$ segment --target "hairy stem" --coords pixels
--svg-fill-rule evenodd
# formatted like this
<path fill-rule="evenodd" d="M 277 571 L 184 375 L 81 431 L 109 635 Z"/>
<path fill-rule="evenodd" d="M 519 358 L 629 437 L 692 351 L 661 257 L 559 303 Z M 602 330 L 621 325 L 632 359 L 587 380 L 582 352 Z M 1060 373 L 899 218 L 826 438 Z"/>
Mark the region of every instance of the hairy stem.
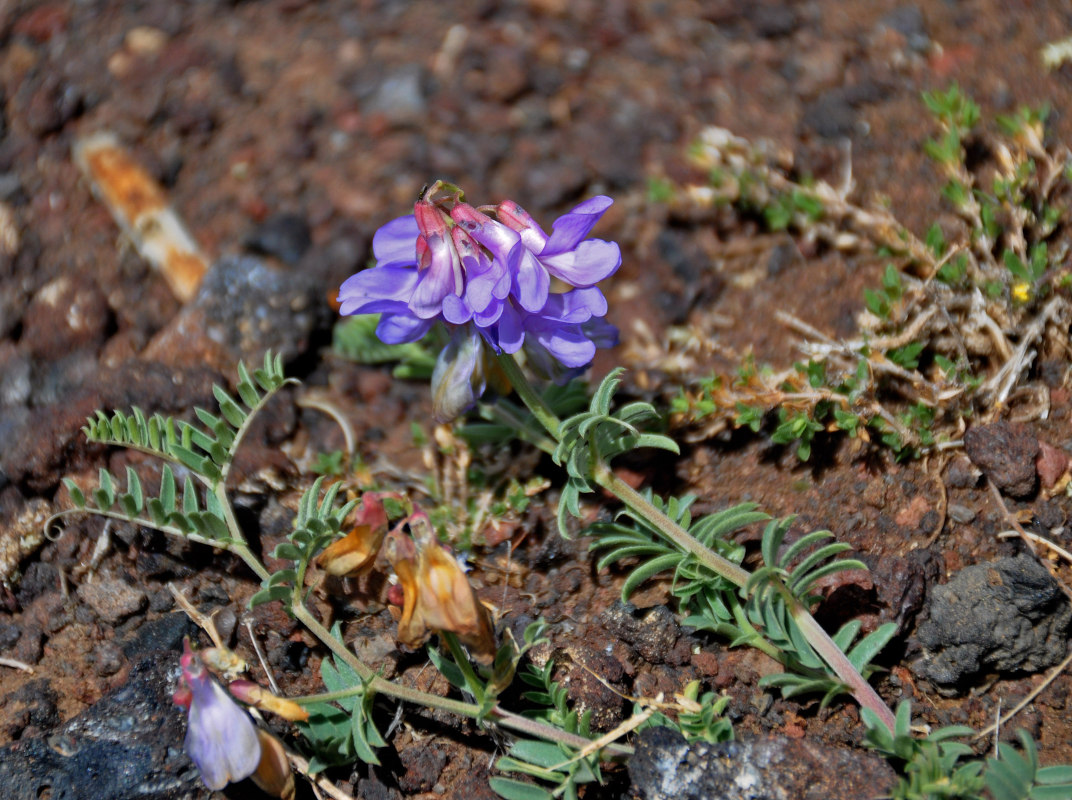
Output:
<path fill-rule="evenodd" d="M 301 622 L 338 657 L 350 666 L 368 685 L 371 691 L 418 705 L 443 710 L 471 719 L 478 718 L 481 710 L 478 705 L 443 697 L 400 685 L 379 676 L 321 624 L 303 604 L 295 604 L 292 610 L 296 619 Z M 560 742 L 572 747 L 583 748 L 590 745 L 592 740 L 539 721 L 526 718 L 508 711 L 497 704 L 485 718 L 487 722 L 546 740 Z M 632 748 L 616 745 L 606 748 L 609 752 L 620 755 L 632 753 Z"/>

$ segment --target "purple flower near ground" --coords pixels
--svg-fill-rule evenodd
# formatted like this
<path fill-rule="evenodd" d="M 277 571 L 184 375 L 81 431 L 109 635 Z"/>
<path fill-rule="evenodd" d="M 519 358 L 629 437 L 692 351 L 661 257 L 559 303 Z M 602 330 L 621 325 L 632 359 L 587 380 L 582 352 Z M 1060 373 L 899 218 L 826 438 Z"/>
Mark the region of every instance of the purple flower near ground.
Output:
<path fill-rule="evenodd" d="M 174 698 L 176 703 L 188 708 L 188 725 L 184 748 L 196 765 L 206 786 L 213 790 L 220 790 L 229 783 L 249 777 L 256 771 L 261 760 L 262 750 L 255 725 L 250 717 L 213 678 L 199 656 L 191 650 L 187 639 L 180 661 L 182 672 L 182 683 Z"/>
<path fill-rule="evenodd" d="M 608 303 L 595 284 L 613 274 L 622 263 L 618 244 L 586 237 L 613 200 L 600 196 L 583 202 L 555 222 L 549 236 L 512 200 L 490 210 L 494 217 L 461 201 L 460 190 L 441 200 L 435 197 L 445 185 L 437 182 L 415 205 L 414 214 L 393 220 L 379 229 L 372 242 L 376 265 L 349 278 L 339 289 L 341 314 L 380 313 L 377 336 L 388 345 L 417 341 L 439 321 L 452 330 L 449 345 L 440 353 L 432 380 L 436 418 L 451 420 L 474 403 L 485 387 L 485 343 L 493 352 L 513 354 L 524 348 L 541 372 L 558 377 L 584 368 L 593 358 L 597 347 L 616 344 L 616 330 L 603 320 Z"/>

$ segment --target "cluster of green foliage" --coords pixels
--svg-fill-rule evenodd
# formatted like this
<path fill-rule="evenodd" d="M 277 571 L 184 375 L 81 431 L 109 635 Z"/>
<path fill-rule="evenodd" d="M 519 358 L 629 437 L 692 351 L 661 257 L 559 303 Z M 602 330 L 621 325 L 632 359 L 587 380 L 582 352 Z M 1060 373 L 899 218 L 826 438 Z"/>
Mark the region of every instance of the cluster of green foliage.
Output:
<path fill-rule="evenodd" d="M 240 554 L 263 578 L 262 589 L 251 602 L 279 601 L 301 619 L 307 593 L 304 575 L 315 555 L 336 536 L 355 503 L 340 501 L 341 481 L 326 488 L 323 475 L 303 494 L 290 536 L 273 553 L 283 564 L 271 574 L 250 553 L 226 494 L 226 474 L 253 416 L 286 382 L 279 359 L 267 356 L 264 367 L 251 374 L 240 366 L 236 397 L 216 386 L 219 414 L 197 409 L 199 425 L 141 413 L 96 413 L 84 429 L 89 440 L 145 451 L 163 460 L 159 492 L 150 497 L 136 471 L 128 468 L 124 492 L 113 474 L 102 469 L 97 487 L 87 494 L 72 481 L 66 482 L 75 509 L 129 521 Z M 629 510 L 590 528 L 595 548 L 607 549 L 598 566 L 627 561 L 632 568 L 623 586 L 623 599 L 649 578 L 668 571 L 688 625 L 729 637 L 732 645 L 755 645 L 783 663 L 788 671 L 763 679 L 786 694 L 822 693 L 824 703 L 843 690 L 799 626 L 800 613 L 815 605 L 814 584 L 831 573 L 863 565 L 837 557 L 847 549 L 821 530 L 784 544 L 792 520 L 773 520 L 746 503 L 692 521 L 689 498 L 663 500 L 648 492 L 643 499 L 722 559 L 739 565 L 745 552 L 731 535 L 744 526 L 765 522 L 761 544 L 762 566 L 740 587 L 711 570 L 702 557 L 668 543 L 645 515 Z M 1021 733 L 1021 752 L 1003 743 L 997 759 L 970 762 L 968 747 L 950 740 L 969 731 L 951 727 L 920 740 L 910 736 L 908 706 L 901 706 L 892 733 L 865 707 L 869 743 L 902 769 L 894 798 L 980 798 L 984 786 L 994 800 L 1051 800 L 1072 793 L 1072 767 L 1039 767 L 1034 741 Z M 606 751 L 581 745 L 592 740 L 589 714 L 571 709 L 565 687 L 554 681 L 552 660 L 539 667 L 530 663 L 522 670 L 524 715 L 561 733 L 561 741 L 516 740 L 497 764 L 499 770 L 539 780 L 538 784 L 501 776 L 492 777 L 492 789 L 508 800 L 543 800 L 580 797 L 584 784 L 602 780 L 601 765 Z M 376 751 L 387 743 L 377 723 L 376 697 L 389 685 L 368 669 L 366 675 L 353 667 L 338 625 L 323 639 L 336 653 L 320 662 L 326 693 L 305 700 L 311 717 L 300 725 L 313 772 L 358 760 L 379 764 Z M 588 407 L 562 423 L 562 443 L 554 455 L 570 468 L 577 495 L 592 488 L 580 479 L 618 454 L 643 445 L 671 446 L 669 438 L 643 432 L 637 425 L 654 417 L 651 406 L 633 403 L 613 412 L 612 398 L 620 377 L 614 372 L 600 386 Z M 490 667 L 475 669 L 451 634 L 440 635 L 450 653 L 429 649 L 430 661 L 450 683 L 477 705 L 476 722 L 485 725 L 529 649 L 545 640 L 542 622 L 528 626 L 519 645 L 507 636 Z M 723 713 L 729 701 L 692 683 L 685 690 L 675 720 L 658 711 L 644 725 L 672 725 L 691 740 L 728 741 L 734 732 Z M 860 625 L 850 622 L 832 638 L 859 672 L 868 674 L 871 661 L 893 633 L 891 624 L 857 641 Z M 407 513 L 401 505 L 385 502 L 391 519 Z M 181 501 L 174 474 L 185 471 Z"/>
<path fill-rule="evenodd" d="M 1063 800 L 1072 796 L 1072 766 L 1039 767 L 1036 743 L 1022 730 L 1018 732 L 1022 753 L 1006 742 L 998 744 L 998 758 L 972 759 L 973 751 L 969 745 L 954 740 L 972 736 L 973 730 L 966 726 L 949 726 L 936 730 L 921 738 L 913 737 L 910 729 L 911 704 L 904 700 L 897 709 L 895 730 L 891 731 L 866 709 L 860 713 L 868 729 L 864 743 L 899 767 L 900 776 L 890 796 L 894 800 L 984 800 L 984 788 L 992 800 Z"/>
<path fill-rule="evenodd" d="M 1004 398 L 986 380 L 999 373 L 1010 355 L 993 352 L 986 340 L 977 345 L 963 331 L 1005 329 L 1012 342 L 1022 337 L 1049 299 L 1065 291 L 1072 278 L 1064 267 L 1067 244 L 1055 244 L 1062 212 L 1059 199 L 1070 184 L 1072 163 L 1045 150 L 1042 143 L 1047 110 L 1023 108 L 982 130 L 980 108 L 957 87 L 923 95 L 940 135 L 926 142 L 923 150 L 943 176 L 942 197 L 960 221 L 960 227 L 932 224 L 920 240 L 886 211 L 880 215 L 855 206 L 809 178 L 795 178 L 739 139 L 726 139 L 718 166 L 708 171 L 708 182 L 717 199 L 762 219 L 770 230 L 789 230 L 806 237 L 822 231 L 832 243 L 840 226 L 851 228 L 858 244 L 867 241 L 874 256 L 887 260 L 879 287 L 864 289 L 863 304 L 872 317 L 861 322 L 860 336 L 844 348 L 826 347 L 822 354 L 782 371 L 756 367 L 747 356 L 733 378 L 717 373 L 695 381 L 670 401 L 674 421 L 690 426 L 718 423 L 768 431 L 772 442 L 793 446 L 800 460 L 809 459 L 816 436 L 840 432 L 881 442 L 901 457 L 912 457 L 955 437 L 962 420 L 980 414 Z M 663 182 L 651 195 L 673 203 L 674 188 Z M 970 148 L 987 155 L 982 159 L 967 159 Z M 978 293 L 992 306 L 988 310 L 973 300 Z"/>

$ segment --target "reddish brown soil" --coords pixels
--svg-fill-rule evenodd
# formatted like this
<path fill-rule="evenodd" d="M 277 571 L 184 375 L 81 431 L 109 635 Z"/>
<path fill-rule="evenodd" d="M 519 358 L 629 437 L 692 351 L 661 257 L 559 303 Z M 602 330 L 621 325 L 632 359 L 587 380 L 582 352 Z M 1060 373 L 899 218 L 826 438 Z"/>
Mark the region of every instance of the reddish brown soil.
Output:
<path fill-rule="evenodd" d="M 78 382 L 136 356 L 180 309 L 164 283 L 123 246 L 107 213 L 92 197 L 69 156 L 77 136 L 110 129 L 167 185 L 174 205 L 210 255 L 235 252 L 253 226 L 284 210 L 302 216 L 312 228 L 311 270 L 322 277 L 324 303 L 341 280 L 366 262 L 374 229 L 405 210 L 425 182 L 440 177 L 456 182 L 480 203 L 512 197 L 545 221 L 583 197 L 605 192 L 618 200 L 596 233 L 623 242 L 624 267 L 606 289 L 627 346 L 641 318 L 656 335 L 683 318 L 682 278 L 657 240 L 664 221 L 645 199 L 649 177 L 686 177 L 684 149 L 705 124 L 789 147 L 810 172 L 835 176 L 849 142 L 856 201 L 883 199 L 917 233 L 946 214 L 921 143 L 933 132 L 919 93 L 957 82 L 990 114 L 1049 102 L 1053 138 L 1072 142 L 1070 67 L 1045 72 L 1038 50 L 1070 29 L 1072 17 L 1060 3 L 926 2 L 657 2 L 533 0 L 511 3 L 356 2 L 42 3 L 0 3 L 1 199 L 13 213 L 21 245 L 0 262 L 0 385 L 18 360 L 31 364 L 31 399 L 0 399 L 0 428 L 7 437 L 53 403 L 49 437 L 65 426 L 69 443 L 52 459 L 33 449 L 0 463 L 0 537 L 29 498 L 57 501 L 60 477 L 127 463 L 83 444 L 76 428 L 102 399 L 77 394 Z M 1004 524 L 986 488 L 948 489 L 948 501 L 975 512 L 968 524 L 944 518 L 943 479 L 931 462 L 895 464 L 887 453 L 840 441 L 802 465 L 760 435 L 691 445 L 680 460 L 629 466 L 664 491 L 698 494 L 703 510 L 751 499 L 774 515 L 797 514 L 800 529 L 828 528 L 874 566 L 929 544 L 942 574 L 1015 551 L 994 538 Z M 541 508 L 513 556 L 524 576 L 505 590 L 496 569 L 475 569 L 482 595 L 515 619 L 539 615 L 552 622 L 559 660 L 583 662 L 628 695 L 672 694 L 694 677 L 730 694 L 737 733 L 774 732 L 854 744 L 861 731 L 855 706 L 772 700 L 755 683 L 772 666 L 762 657 L 703 638 L 701 652 L 653 665 L 603 630 L 603 615 L 618 597 L 620 574 L 594 570 L 585 547 L 556 541 Z M 124 682 L 126 663 L 108 666 L 109 645 L 171 608 L 163 583 L 173 579 L 198 602 L 242 611 L 256 584 L 233 561 L 116 525 L 116 542 L 97 568 L 100 577 L 136 586 L 147 608 L 113 625 L 86 606 L 75 567 L 89 558 L 103 523 L 86 519 L 24 558 L 21 571 L 51 564 L 33 588 L 13 584 L 0 617 L 15 637 L 3 656 L 26 659 L 56 689 L 65 720 Z M 744 222 L 721 232 L 677 223 L 671 232 L 707 298 L 689 313 L 728 318 L 709 335 L 778 365 L 794 359 L 793 336 L 772 319 L 781 308 L 834 335 L 850 334 L 864 287 L 877 283 L 881 261 L 809 251 L 769 278 L 771 252 L 786 241 Z M 313 385 L 327 386 L 352 419 L 368 464 L 420 470 L 409 423 L 431 427 L 426 386 L 392 383 L 386 370 L 352 366 L 326 354 L 323 326 L 310 339 L 293 368 Z M 390 741 L 395 753 L 378 779 L 407 795 L 487 796 L 486 775 L 494 745 L 449 717 L 412 712 Z M 336 430 L 313 412 L 278 411 L 254 442 L 242 478 L 264 525 L 263 496 L 292 500 L 310 477 L 269 450 L 285 439 L 298 464 L 342 444 Z M 891 705 L 906 696 L 932 724 L 966 723 L 980 729 L 1036 686 L 1042 676 L 993 676 L 943 698 L 891 662 L 892 672 L 876 684 Z M 1064 713 L 1072 679 L 1061 675 L 1011 725 L 1034 733 L 1044 762 L 1072 762 L 1072 730 Z M 395 651 L 388 614 L 365 616 L 342 609 L 352 635 L 389 674 L 427 687 L 434 682 L 421 657 Z M 56 335 L 67 309 L 50 310 L 41 292 L 63 275 L 100 315 L 84 334 Z M 1037 435 L 1062 448 L 1070 442 L 1067 392 Z M 252 616 L 269 646 L 304 636 L 262 608 Z M 305 668 L 280 675 L 288 693 L 316 691 L 320 652 L 314 649 Z M 605 729 L 621 719 L 624 706 L 593 682 L 577 698 L 606 708 Z M 1063 526 L 1071 509 L 1063 498 L 1012 505 Z M 0 709 L 0 742 L 45 732 L 13 723 Z M 32 678 L 0 666 L 0 698 Z M 654 585 L 633 598 L 640 607 L 666 603 L 666 586 Z M 140 25 L 159 31 L 158 49 L 136 52 Z M 157 353 L 166 370 L 191 363 L 188 352 Z M 40 648 L 14 644 L 29 625 L 40 629 Z M 202 390 L 188 383 L 189 406 L 208 402 Z M 604 372 L 621 358 L 612 352 L 596 364 Z M 498 552 L 474 554 L 478 564 L 500 561 Z M 211 363 L 205 382 L 227 376 Z M 240 650 L 253 658 L 241 626 Z"/>

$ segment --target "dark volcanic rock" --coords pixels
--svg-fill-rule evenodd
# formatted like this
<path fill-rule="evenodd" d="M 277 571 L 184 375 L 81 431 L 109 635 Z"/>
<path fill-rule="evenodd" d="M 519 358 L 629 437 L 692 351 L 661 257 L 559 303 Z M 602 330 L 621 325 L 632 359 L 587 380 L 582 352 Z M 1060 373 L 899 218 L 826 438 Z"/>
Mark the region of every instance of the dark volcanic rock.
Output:
<path fill-rule="evenodd" d="M 1038 439 L 1024 426 L 1000 421 L 992 424 L 976 426 L 968 430 L 964 436 L 965 450 L 972 462 L 981 469 L 993 484 L 1011 497 L 1022 498 L 1031 496 L 1037 488 L 1036 460 L 1039 450 Z"/>
<path fill-rule="evenodd" d="M 919 638 L 925 653 L 913 666 L 916 673 L 938 684 L 953 684 L 984 670 L 1007 671 L 1036 671 L 1058 664 L 1065 655 L 1072 607 L 1047 570 L 1028 554 L 991 563 L 974 565 L 959 571 L 947 584 L 936 587 L 931 591 L 930 618 L 919 628 Z"/>
<path fill-rule="evenodd" d="M 894 781 L 893 771 L 883 759 L 870 753 L 826 746 L 814 741 L 784 738 L 771 738 L 710 744 L 701 742 L 689 745 L 679 733 L 669 728 L 653 728 L 642 733 L 635 753 L 628 765 L 633 797 L 645 800 L 705 800 L 710 797 L 726 800 L 856 800 L 860 798 L 880 796 Z"/>
<path fill-rule="evenodd" d="M 0 783 L 8 800 L 40 800 L 43 796 L 66 800 L 176 800 L 208 796 L 200 782 L 199 774 L 181 747 L 185 728 L 182 710 L 170 700 L 172 676 L 177 669 L 176 655 L 156 653 L 133 667 L 126 685 L 103 698 L 97 704 L 45 738 L 29 738 L 0 749 Z"/>

